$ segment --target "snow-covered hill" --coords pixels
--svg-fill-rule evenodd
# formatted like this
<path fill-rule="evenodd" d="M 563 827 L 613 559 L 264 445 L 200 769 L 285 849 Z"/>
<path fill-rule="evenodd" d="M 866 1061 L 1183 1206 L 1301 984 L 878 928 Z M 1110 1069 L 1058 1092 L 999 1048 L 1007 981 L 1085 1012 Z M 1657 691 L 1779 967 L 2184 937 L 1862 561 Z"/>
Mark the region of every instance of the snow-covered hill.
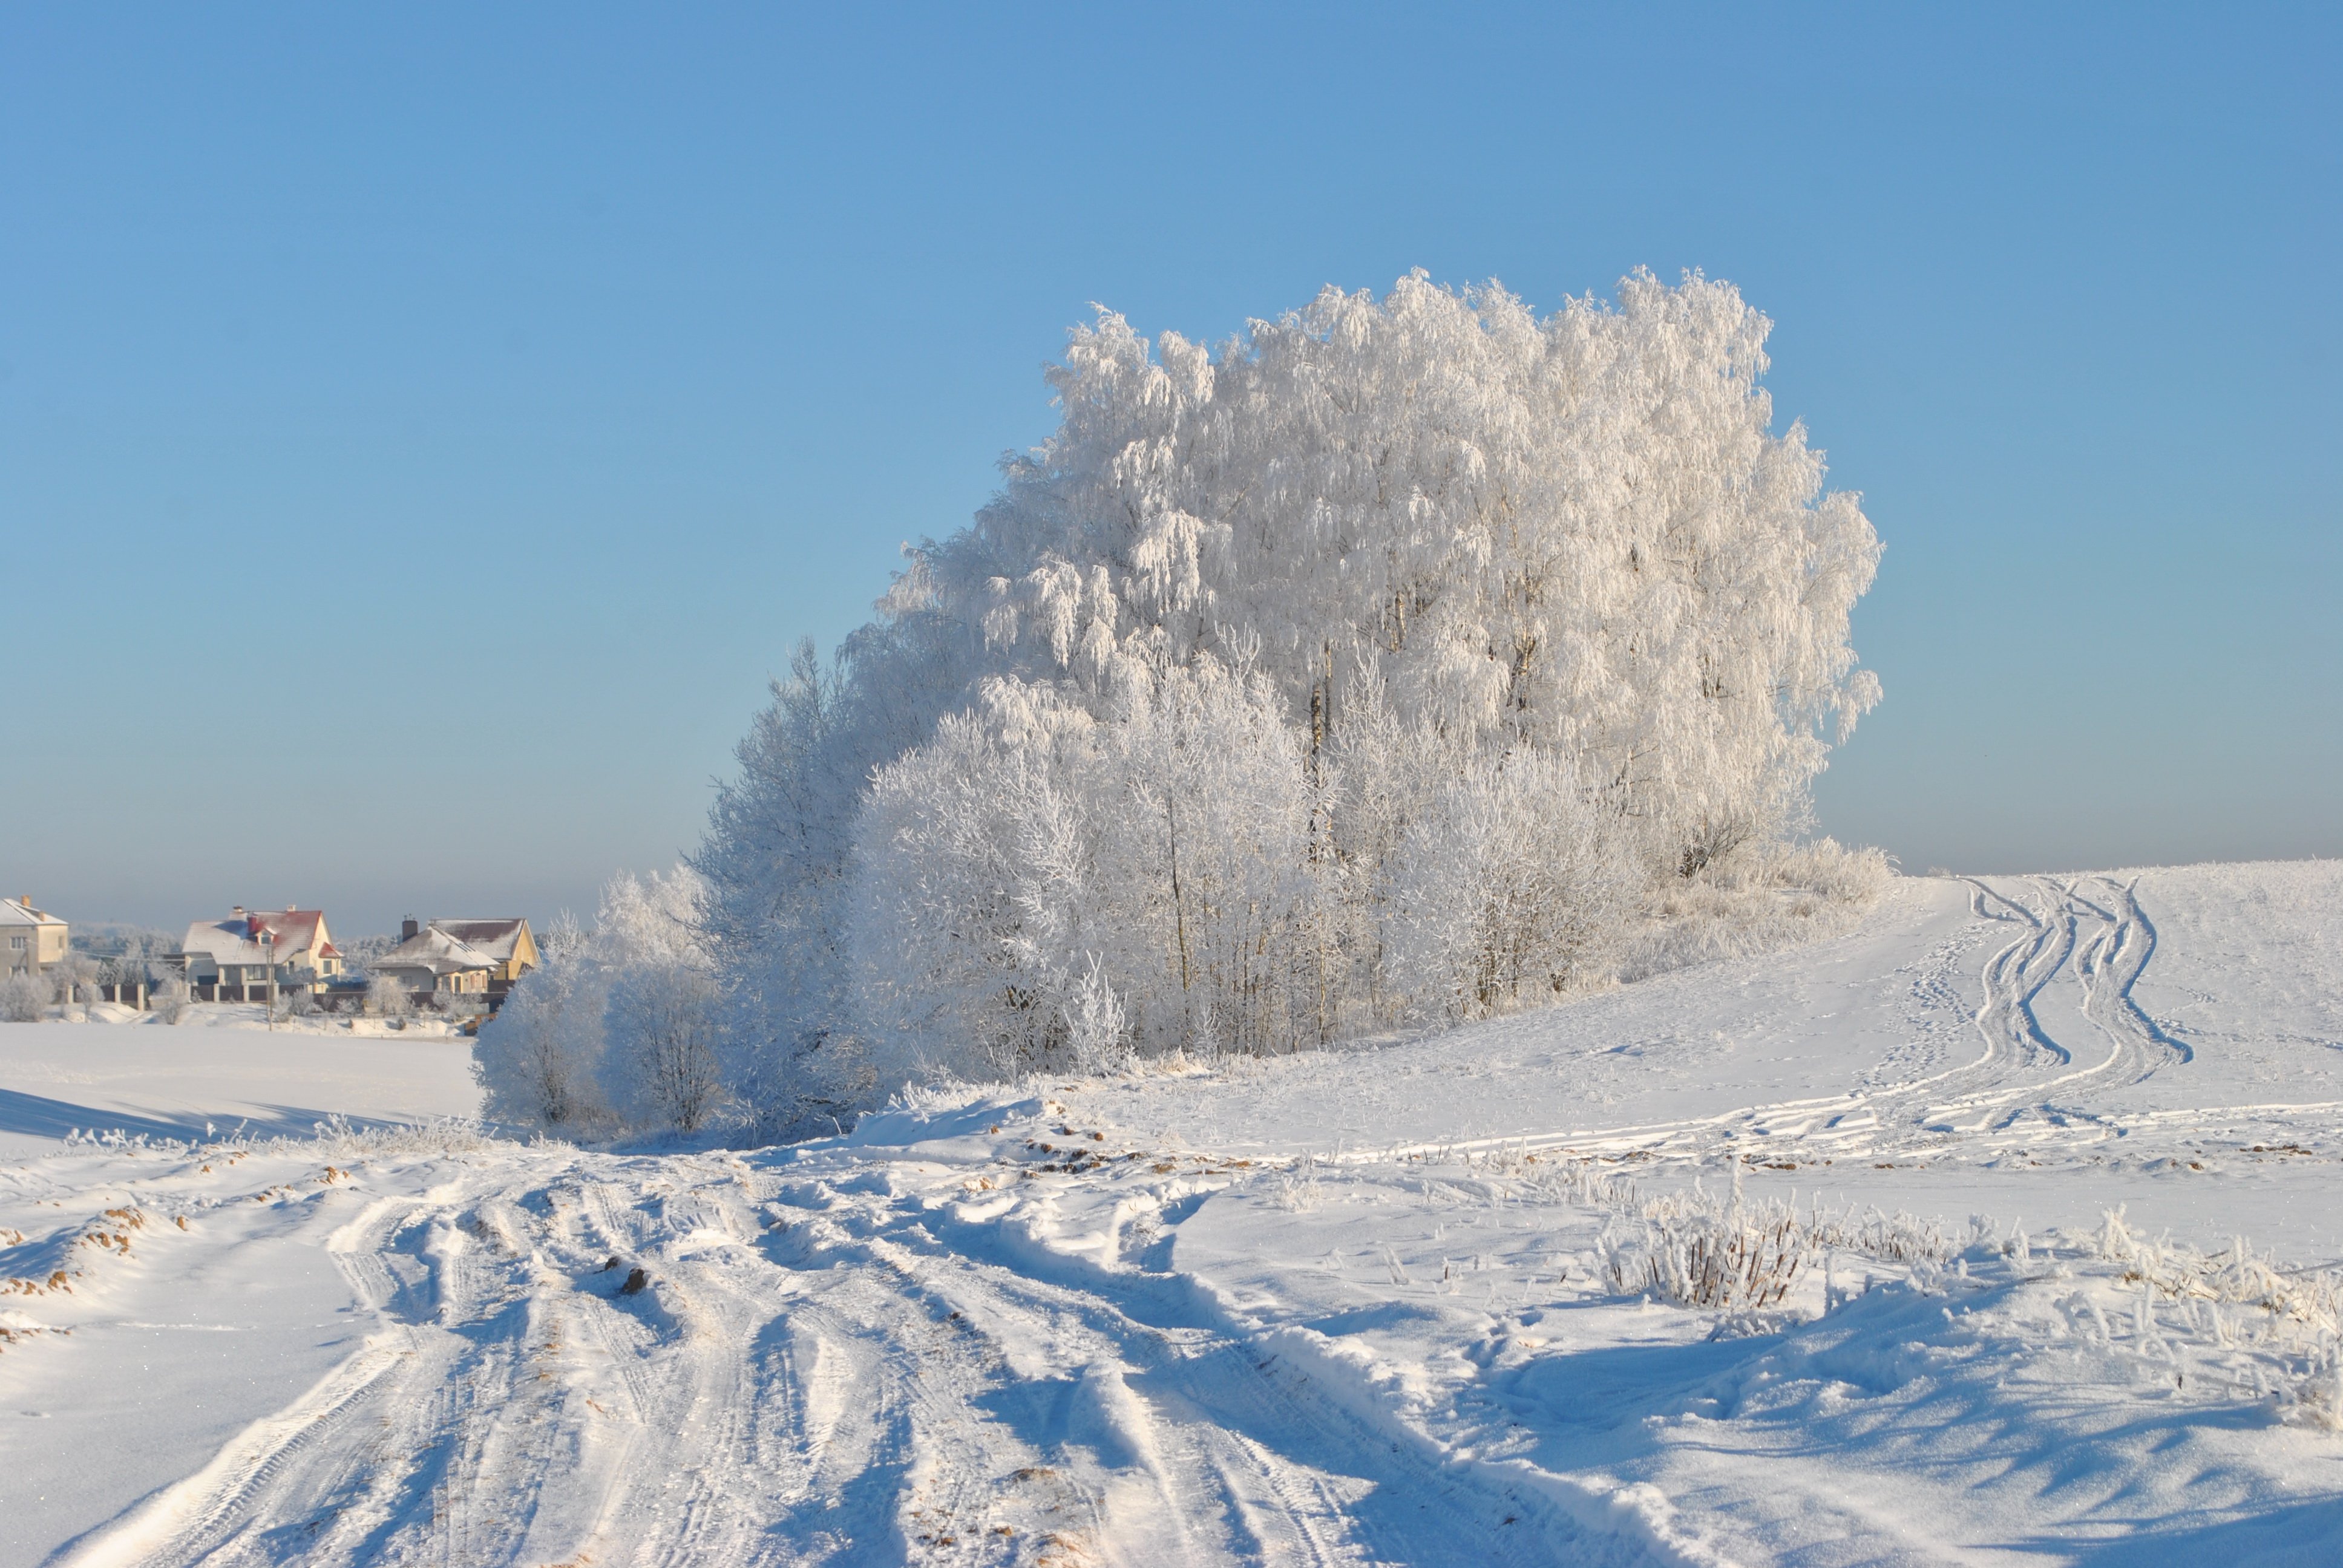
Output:
<path fill-rule="evenodd" d="M 1905 879 L 1857 934 L 1795 952 L 1684 971 L 1548 1011 L 1356 1051 L 921 1097 L 839 1138 L 787 1150 L 623 1155 L 494 1141 L 458 1125 L 171 1143 L 207 1109 L 171 1111 L 153 1065 L 126 1088 L 100 1027 L 0 1028 L 0 1113 L 21 1151 L 0 1179 L 0 1562 L 1414 1563 L 2327 1562 L 2343 1554 L 2343 1389 L 2335 1358 L 2343 1222 L 2343 866 L 2307 862 L 2077 877 Z M 186 1050 L 185 1080 L 235 1103 L 371 1113 L 437 1109 L 445 1086 L 354 1091 L 350 1104 L 203 1067 L 242 1035 L 136 1030 Z M 75 1107 L 136 1107 L 145 1141 L 57 1141 Z"/>

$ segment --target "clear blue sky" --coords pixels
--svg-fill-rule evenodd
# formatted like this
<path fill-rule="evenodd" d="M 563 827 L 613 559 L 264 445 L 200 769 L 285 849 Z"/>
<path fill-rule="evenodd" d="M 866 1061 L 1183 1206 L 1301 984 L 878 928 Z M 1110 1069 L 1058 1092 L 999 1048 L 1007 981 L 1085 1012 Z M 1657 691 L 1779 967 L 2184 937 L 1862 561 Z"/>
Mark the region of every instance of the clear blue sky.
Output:
<path fill-rule="evenodd" d="M 324 903 L 343 930 L 382 930 L 402 914 L 582 911 L 611 869 L 662 866 L 697 839 L 713 779 L 799 634 L 830 642 L 867 615 L 903 539 L 954 528 L 990 494 L 998 453 L 1037 442 L 1053 424 L 1039 370 L 1091 302 L 1213 340 L 1333 284 L 1382 287 L 1415 265 L 1451 283 L 1496 277 L 1544 308 L 1640 266 L 1729 277 L 1773 317 L 1776 411 L 1805 419 L 1889 545 L 1856 638 L 1888 693 L 1820 789 L 1821 827 L 1926 865 L 1990 870 L 2343 851 L 2343 548 L 2338 548 L 2338 23 L 2332 8 L 1845 7 L 874 8 L 51 5 L 0 8 L 0 879 L 72 916 L 177 923 L 230 904 Z"/>

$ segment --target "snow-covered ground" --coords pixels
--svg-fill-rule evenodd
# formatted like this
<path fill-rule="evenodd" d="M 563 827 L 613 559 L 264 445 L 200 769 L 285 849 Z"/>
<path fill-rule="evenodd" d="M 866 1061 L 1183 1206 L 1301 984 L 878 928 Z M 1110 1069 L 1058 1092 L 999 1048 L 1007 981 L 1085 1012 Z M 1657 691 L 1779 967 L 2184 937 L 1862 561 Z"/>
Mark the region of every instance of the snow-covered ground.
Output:
<path fill-rule="evenodd" d="M 75 1131 L 113 1130 L 160 1139 L 205 1140 L 242 1127 L 248 1135 L 311 1134 L 319 1120 L 334 1115 L 367 1122 L 472 1115 L 479 1103 L 470 1073 L 470 1042 L 437 1023 L 407 1032 L 381 1032 L 379 1020 L 361 1020 L 362 1030 L 284 1024 L 269 1030 L 261 1008 L 196 1006 L 179 1025 L 100 1004 L 116 1021 L 0 1024 L 0 1155 L 37 1155 Z"/>
<path fill-rule="evenodd" d="M 2331 1262 L 2343 1254 L 2343 865 L 2296 862 L 2076 877 L 1902 880 L 1856 934 L 1797 951 L 1682 972 L 1542 1013 L 1373 1049 L 995 1092 L 938 1092 L 822 1143 L 752 1153 L 605 1154 L 378 1123 L 468 1107 L 460 1044 L 48 1024 L 0 1028 L 0 1107 L 16 1151 L 1 1173 L 0 1375 L 0 1563 L 1787 1563 L 2328 1562 L 2343 1559 L 2343 1402 Z M 132 1137 L 64 1141 L 94 1123 Z"/>

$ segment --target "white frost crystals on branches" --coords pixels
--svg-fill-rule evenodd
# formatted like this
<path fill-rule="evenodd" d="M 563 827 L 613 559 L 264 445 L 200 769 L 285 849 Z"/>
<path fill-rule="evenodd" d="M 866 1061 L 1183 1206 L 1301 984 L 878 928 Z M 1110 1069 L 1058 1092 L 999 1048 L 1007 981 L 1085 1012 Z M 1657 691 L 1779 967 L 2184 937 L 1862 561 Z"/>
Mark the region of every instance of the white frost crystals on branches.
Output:
<path fill-rule="evenodd" d="M 1801 426 L 1775 435 L 1762 377 L 1768 323 L 1728 285 L 1692 276 L 1673 288 L 1641 272 L 1622 280 L 1615 306 L 1582 298 L 1543 318 L 1497 286 L 1453 291 L 1414 274 L 1383 297 L 1334 290 L 1212 351 L 1168 332 L 1151 344 L 1103 311 L 1050 373 L 1063 422 L 1043 447 L 1005 462 L 1003 489 L 967 528 L 915 548 L 877 615 L 824 667 L 807 647 L 745 742 L 694 865 L 706 880 L 701 922 L 724 1083 L 767 1133 L 823 1125 L 920 1074 L 1099 1069 L 1139 1052 L 1288 1050 L 1394 1025 L 1470 1019 L 1734 943 L 1682 930 L 1751 920 L 1773 936 L 1876 883 L 1882 862 L 1823 843 L 1794 849 L 1814 777 L 1879 691 L 1848 644 L 1850 609 L 1873 579 L 1880 548 L 1854 496 L 1829 492 Z"/>
<path fill-rule="evenodd" d="M 1310 793 L 1304 759 L 1267 682 L 1204 656 L 1164 671 L 1105 720 L 1053 689 L 1004 679 L 989 682 L 978 711 L 944 719 L 934 740 L 879 772 L 860 822 L 850 948 L 857 960 L 857 1024 L 878 1075 L 891 1085 L 933 1066 L 1005 1076 L 1042 1067 L 1095 1071 L 1137 1048 L 1166 1051 L 1206 1039 L 1267 1050 L 1317 1037 L 1314 1020 L 1295 1016 L 1296 980 L 1309 965 L 1322 887 L 1309 873 Z"/>
<path fill-rule="evenodd" d="M 725 1095 L 718 1056 L 717 983 L 701 933 L 705 888 L 697 873 L 680 867 L 643 879 L 621 873 L 606 887 L 594 929 L 587 933 L 566 917 L 549 929 L 540 948 L 541 964 L 518 980 L 498 1016 L 480 1030 L 474 1057 L 488 1117 L 570 1137 L 697 1131 L 722 1111 Z"/>
<path fill-rule="evenodd" d="M 0 979 L 0 1021 L 19 1022 L 35 1022 L 45 1020 L 52 989 L 38 974 L 19 970 Z"/>
<path fill-rule="evenodd" d="M 1429 1015 L 1462 1020 L 1562 995 L 1604 971 L 1635 894 L 1635 878 L 1621 842 L 1562 761 L 1540 748 L 1524 748 L 1503 758 L 1476 759 L 1412 822 L 1393 866 L 1387 961 L 1393 983 Z"/>

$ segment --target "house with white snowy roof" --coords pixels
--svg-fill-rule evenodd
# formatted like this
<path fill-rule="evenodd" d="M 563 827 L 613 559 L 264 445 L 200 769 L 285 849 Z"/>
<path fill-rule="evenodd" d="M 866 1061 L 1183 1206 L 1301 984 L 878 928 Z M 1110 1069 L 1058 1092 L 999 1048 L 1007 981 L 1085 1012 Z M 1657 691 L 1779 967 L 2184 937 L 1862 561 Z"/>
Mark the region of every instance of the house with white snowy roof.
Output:
<path fill-rule="evenodd" d="M 538 950 L 526 918 L 438 919 L 429 922 L 430 928 L 495 960 L 496 967 L 489 974 L 488 984 L 491 991 L 499 994 L 540 961 Z"/>
<path fill-rule="evenodd" d="M 238 906 L 226 920 L 192 922 L 178 951 L 168 956 L 168 960 L 182 969 L 191 985 L 240 990 L 251 1000 L 250 991 L 275 983 L 280 990 L 295 988 L 315 990 L 344 973 L 344 957 L 331 940 L 322 910 L 293 908 L 274 911 L 248 911 Z"/>
<path fill-rule="evenodd" d="M 66 921 L 32 905 L 28 895 L 13 901 L 0 900 L 0 977 L 20 973 L 38 974 L 63 959 L 68 950 L 69 928 Z"/>
<path fill-rule="evenodd" d="M 368 966 L 372 973 L 395 979 L 410 992 L 424 994 L 487 994 L 491 975 L 499 968 L 498 959 L 432 925 L 418 928 L 411 919 L 405 923 L 402 942 Z"/>
<path fill-rule="evenodd" d="M 524 973 L 538 965 L 538 952 L 527 920 L 513 918 L 438 919 L 421 925 L 410 917 L 402 923 L 400 944 L 369 966 L 372 972 L 394 977 L 412 993 L 478 993 L 498 1001 Z"/>

